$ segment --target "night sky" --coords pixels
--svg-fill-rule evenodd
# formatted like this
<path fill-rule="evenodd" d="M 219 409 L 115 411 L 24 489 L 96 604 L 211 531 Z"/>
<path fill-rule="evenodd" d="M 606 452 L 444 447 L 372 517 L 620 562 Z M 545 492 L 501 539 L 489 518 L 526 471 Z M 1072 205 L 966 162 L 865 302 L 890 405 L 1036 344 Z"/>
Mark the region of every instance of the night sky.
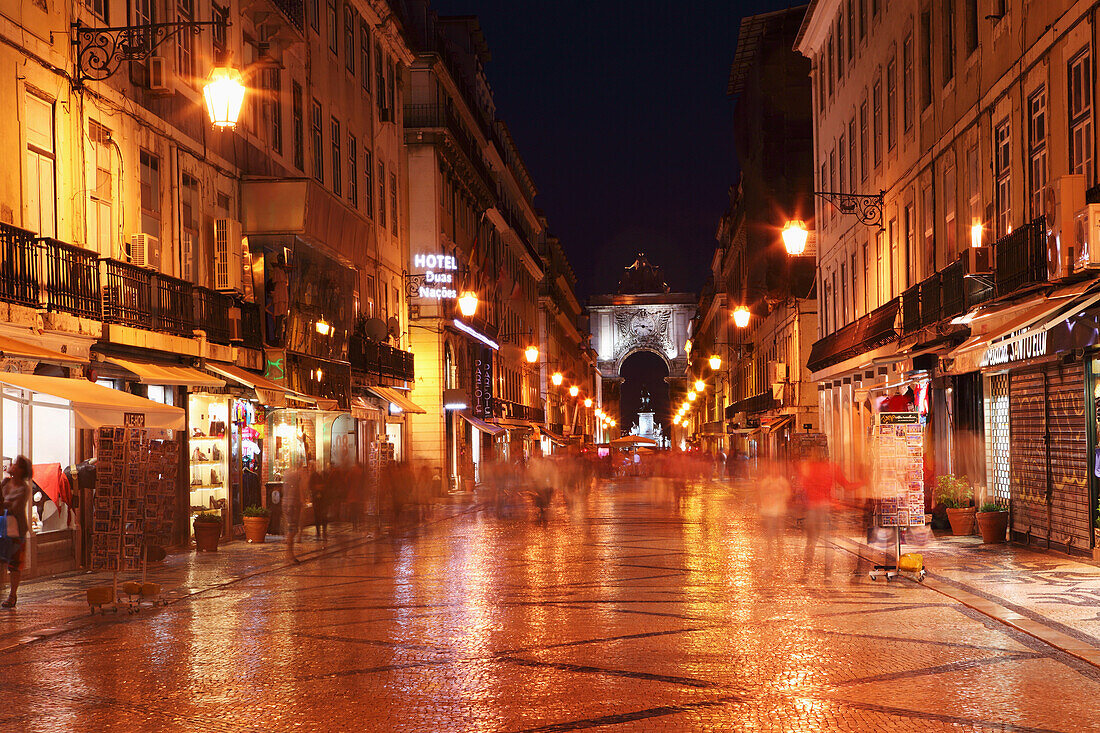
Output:
<path fill-rule="evenodd" d="M 732 108 L 725 91 L 741 17 L 792 6 L 775 0 L 586 0 L 432 0 L 438 13 L 478 15 L 493 59 L 486 69 L 495 94 L 499 117 L 507 122 L 538 188 L 536 203 L 547 215 L 551 231 L 561 239 L 578 277 L 579 298 L 615 289 L 620 269 L 632 263 L 635 252 L 644 250 L 654 264 L 662 265 L 672 290 L 699 292 L 705 280 L 717 227 L 735 171 L 731 130 Z"/>

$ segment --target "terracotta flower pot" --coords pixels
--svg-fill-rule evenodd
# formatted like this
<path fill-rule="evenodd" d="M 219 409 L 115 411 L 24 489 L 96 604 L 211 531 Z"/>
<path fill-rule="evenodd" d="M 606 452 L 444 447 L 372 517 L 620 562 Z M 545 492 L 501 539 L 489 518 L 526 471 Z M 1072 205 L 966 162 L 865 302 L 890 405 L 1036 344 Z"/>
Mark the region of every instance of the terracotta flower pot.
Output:
<path fill-rule="evenodd" d="M 252 543 L 264 543 L 269 525 L 270 521 L 270 516 L 245 516 L 243 519 L 244 529 L 247 542 Z"/>
<path fill-rule="evenodd" d="M 984 543 L 989 544 L 1005 543 L 1009 517 L 1008 511 L 994 511 L 992 512 L 978 512 L 974 515 Z"/>
<path fill-rule="evenodd" d="M 949 521 L 953 535 L 958 536 L 972 535 L 973 531 L 975 515 L 975 509 L 971 507 L 963 508 L 947 508 L 947 512 Z"/>
<path fill-rule="evenodd" d="M 221 523 L 203 522 L 193 522 L 196 548 L 196 552 L 215 552 L 217 551 L 222 528 Z"/>

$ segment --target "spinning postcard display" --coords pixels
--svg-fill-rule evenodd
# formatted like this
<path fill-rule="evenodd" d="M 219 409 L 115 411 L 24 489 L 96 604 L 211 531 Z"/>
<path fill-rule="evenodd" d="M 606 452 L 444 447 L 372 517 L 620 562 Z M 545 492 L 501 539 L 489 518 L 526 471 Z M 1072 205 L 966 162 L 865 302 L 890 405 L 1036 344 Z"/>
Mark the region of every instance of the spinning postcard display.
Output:
<path fill-rule="evenodd" d="M 922 416 L 916 412 L 896 413 L 880 413 L 875 416 L 873 435 L 875 451 L 874 474 L 876 524 L 881 527 L 903 527 L 925 525 L 924 471 L 924 424 Z"/>

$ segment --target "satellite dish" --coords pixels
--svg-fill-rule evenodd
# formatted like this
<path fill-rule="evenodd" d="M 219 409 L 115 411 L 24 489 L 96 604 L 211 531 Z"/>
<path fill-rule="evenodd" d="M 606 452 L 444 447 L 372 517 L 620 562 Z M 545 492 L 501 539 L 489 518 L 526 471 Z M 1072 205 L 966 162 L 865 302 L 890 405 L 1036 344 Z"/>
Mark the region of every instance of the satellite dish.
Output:
<path fill-rule="evenodd" d="M 391 315 L 387 321 L 388 335 L 396 337 L 400 335 L 400 324 L 397 318 Z"/>
<path fill-rule="evenodd" d="M 385 322 L 378 318 L 371 318 L 366 321 L 364 325 L 364 332 L 368 338 L 374 341 L 381 341 L 385 339 L 387 335 L 387 327 Z"/>

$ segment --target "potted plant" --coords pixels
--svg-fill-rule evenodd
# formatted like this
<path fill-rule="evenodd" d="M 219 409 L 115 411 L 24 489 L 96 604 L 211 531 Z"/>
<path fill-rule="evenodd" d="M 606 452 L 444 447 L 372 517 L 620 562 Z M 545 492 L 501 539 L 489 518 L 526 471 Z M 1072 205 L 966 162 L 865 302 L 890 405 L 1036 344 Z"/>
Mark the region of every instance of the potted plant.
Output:
<path fill-rule="evenodd" d="M 264 543 L 269 525 L 270 519 L 270 510 L 262 506 L 248 506 L 243 511 L 243 523 L 247 542 L 252 543 Z"/>
<path fill-rule="evenodd" d="M 975 514 L 975 518 L 985 544 L 995 544 L 1005 542 L 1009 518 L 1008 508 L 993 502 L 984 502 Z"/>
<path fill-rule="evenodd" d="M 934 497 L 935 501 L 945 507 L 953 535 L 960 536 L 973 534 L 975 509 L 972 505 L 973 490 L 966 478 L 951 474 L 938 477 Z"/>
<path fill-rule="evenodd" d="M 193 523 L 196 548 L 197 552 L 217 552 L 223 522 L 220 512 L 201 512 L 195 518 Z"/>

